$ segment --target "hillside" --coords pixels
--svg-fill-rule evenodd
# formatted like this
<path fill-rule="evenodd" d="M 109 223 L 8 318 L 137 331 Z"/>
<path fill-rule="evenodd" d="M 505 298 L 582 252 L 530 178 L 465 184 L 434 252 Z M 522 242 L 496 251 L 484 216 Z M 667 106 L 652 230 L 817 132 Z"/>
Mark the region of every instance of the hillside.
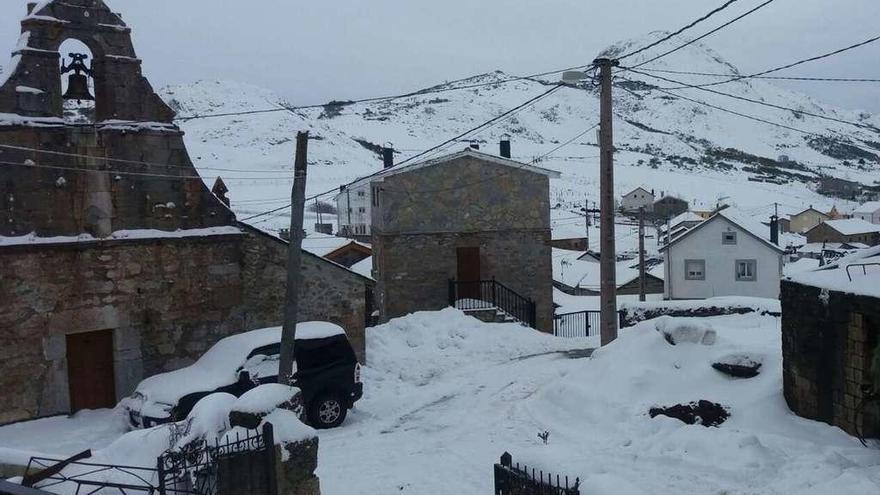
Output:
<path fill-rule="evenodd" d="M 836 108 L 762 80 L 743 80 L 711 88 L 792 109 L 864 124 L 862 128 L 690 89 L 677 90 L 673 93 L 807 132 L 801 133 L 698 104 L 656 90 L 677 85 L 625 71 L 615 79 L 616 190 L 619 195 L 640 185 L 690 200 L 695 208 L 709 208 L 722 199 L 758 216 L 768 216 L 775 201 L 785 214 L 808 206 L 848 208 L 847 202 L 817 194 L 815 180 L 826 175 L 873 185 L 880 166 L 880 119 L 867 113 Z M 522 80 L 511 83 L 422 95 L 392 101 L 349 105 L 340 103 L 309 110 L 182 121 L 190 153 L 208 184 L 222 174 L 240 218 L 288 203 L 295 133 L 307 129 L 315 139 L 310 145 L 309 195 L 333 189 L 382 167 L 377 148 L 388 141 L 394 144 L 398 162 L 498 115 L 547 90 L 552 81 Z M 528 162 L 578 135 L 598 121 L 598 93 L 587 84 L 584 88 L 564 88 L 496 125 L 472 136 L 486 152 L 496 152 L 501 135 L 511 134 L 514 158 Z M 272 91 L 236 82 L 203 81 L 164 88 L 161 95 L 182 116 L 259 110 L 303 103 L 285 101 Z M 564 173 L 551 184 L 552 203 L 571 208 L 598 199 L 596 134 L 592 131 L 543 160 L 541 165 Z M 733 74 L 740 71 L 706 45 L 697 43 L 649 65 L 645 68 Z M 436 87 L 442 89 L 505 80 L 511 76 L 496 71 Z M 605 53 L 619 54 L 665 35 L 659 32 L 612 46 Z M 663 76 L 693 84 L 713 82 L 719 78 L 658 73 Z M 279 228 L 288 222 L 282 214 L 260 218 L 260 227 Z M 625 60 L 630 67 L 655 54 L 656 49 Z M 453 151 L 468 145 L 459 141 L 441 151 Z M 776 161 L 782 154 L 791 158 L 787 163 Z"/>

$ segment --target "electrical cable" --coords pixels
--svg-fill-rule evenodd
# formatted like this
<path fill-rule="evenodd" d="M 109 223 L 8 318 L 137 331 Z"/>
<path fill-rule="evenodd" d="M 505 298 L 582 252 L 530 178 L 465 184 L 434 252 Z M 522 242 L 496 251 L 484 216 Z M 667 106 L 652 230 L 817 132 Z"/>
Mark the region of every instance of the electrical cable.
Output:
<path fill-rule="evenodd" d="M 739 0 L 728 0 L 726 3 L 708 13 L 687 25 L 655 42 L 627 54 L 617 57 L 618 60 L 622 60 L 647 50 L 663 43 L 706 20 L 727 8 Z"/>
<path fill-rule="evenodd" d="M 870 83 L 876 83 L 880 82 L 880 78 L 845 78 L 823 77 L 808 77 L 764 76 L 751 77 L 751 79 L 779 80 L 796 81 L 833 82 L 847 82 Z M 648 68 L 641 68 L 642 71 L 674 74 L 687 75 L 733 78 L 739 77 L 739 74 L 729 74 L 698 72 L 671 70 Z M 640 66 L 634 66 L 631 68 L 636 68 Z"/>

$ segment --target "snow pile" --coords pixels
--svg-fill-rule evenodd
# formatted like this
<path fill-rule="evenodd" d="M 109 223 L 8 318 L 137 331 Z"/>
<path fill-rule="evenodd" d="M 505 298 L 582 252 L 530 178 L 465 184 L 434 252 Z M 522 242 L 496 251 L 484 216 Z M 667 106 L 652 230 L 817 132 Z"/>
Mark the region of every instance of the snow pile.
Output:
<path fill-rule="evenodd" d="M 300 392 L 298 388 L 276 383 L 271 383 L 259 386 L 247 392 L 239 398 L 234 407 L 234 410 L 247 413 L 265 413 L 273 410 L 288 402 L 296 395 Z"/>
<path fill-rule="evenodd" d="M 712 345 L 716 342 L 717 335 L 715 331 L 708 323 L 698 320 L 692 320 L 678 319 L 667 316 L 663 316 L 655 321 L 656 330 L 662 334 L 666 341 L 673 345 L 677 345 L 687 343 L 705 345 Z"/>
<path fill-rule="evenodd" d="M 873 297 L 880 297 L 880 254 L 880 245 L 866 249 L 859 250 L 841 259 L 835 263 L 815 270 L 792 274 L 786 279 L 802 284 L 840 292 Z"/>
<path fill-rule="evenodd" d="M 731 314 L 743 314 L 753 312 L 762 314 L 777 315 L 781 314 L 781 305 L 779 300 L 738 296 L 726 296 L 697 300 L 652 301 L 644 302 L 625 302 L 620 305 L 620 309 L 625 315 L 625 322 L 631 325 L 641 321 L 656 318 L 664 315 L 675 316 L 715 316 Z"/>
<path fill-rule="evenodd" d="M 367 354 L 370 360 L 369 367 L 370 372 L 382 372 L 392 374 L 403 380 L 420 384 L 427 384 L 437 377 L 475 362 L 487 363 L 499 363 L 537 354 L 575 349 L 593 348 L 597 345 L 596 338 L 574 339 L 561 339 L 515 323 L 503 324 L 486 324 L 455 309 L 450 308 L 437 312 L 422 312 L 413 314 L 367 330 Z"/>

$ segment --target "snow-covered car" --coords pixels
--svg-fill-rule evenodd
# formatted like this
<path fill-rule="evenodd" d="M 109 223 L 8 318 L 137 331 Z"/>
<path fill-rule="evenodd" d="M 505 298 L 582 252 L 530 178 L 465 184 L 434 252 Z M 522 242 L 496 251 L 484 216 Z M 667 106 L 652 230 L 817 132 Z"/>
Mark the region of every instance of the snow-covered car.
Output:
<path fill-rule="evenodd" d="M 159 374 L 143 380 L 132 395 L 122 402 L 133 427 L 146 428 L 186 418 L 196 402 L 213 393 L 226 392 L 238 397 L 262 383 L 277 383 L 280 354 L 281 327 L 273 327 L 243 333 L 224 338 L 212 347 L 192 365 L 175 371 Z M 342 328 L 329 322 L 310 322 L 297 324 L 294 369 L 294 385 L 301 390 L 306 422 L 317 428 L 332 428 L 342 424 L 348 411 L 363 394 L 359 365 L 354 352 Z"/>

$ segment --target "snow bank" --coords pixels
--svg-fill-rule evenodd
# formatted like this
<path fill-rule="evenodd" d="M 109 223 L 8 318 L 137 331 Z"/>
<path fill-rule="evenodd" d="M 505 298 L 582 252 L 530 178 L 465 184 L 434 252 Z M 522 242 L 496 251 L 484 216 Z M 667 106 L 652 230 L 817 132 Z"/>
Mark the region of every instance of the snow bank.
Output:
<path fill-rule="evenodd" d="M 274 384 L 265 384 L 255 388 L 247 392 L 238 399 L 234 406 L 234 410 L 247 413 L 264 413 L 276 409 L 287 402 L 300 392 L 298 388 L 276 383 Z"/>
<path fill-rule="evenodd" d="M 413 314 L 367 330 L 367 354 L 370 358 L 370 369 L 394 374 L 403 380 L 423 384 L 442 374 L 475 363 L 498 363 L 537 354 L 575 349 L 593 348 L 598 344 L 595 338 L 577 339 L 562 339 L 516 324 L 486 324 L 455 309 L 448 308 L 438 312 L 422 312 Z"/>
<path fill-rule="evenodd" d="M 335 324 L 327 322 L 306 322 L 302 323 L 298 323 L 296 329 L 296 340 L 313 340 L 327 338 L 346 334 L 343 328 Z"/>

